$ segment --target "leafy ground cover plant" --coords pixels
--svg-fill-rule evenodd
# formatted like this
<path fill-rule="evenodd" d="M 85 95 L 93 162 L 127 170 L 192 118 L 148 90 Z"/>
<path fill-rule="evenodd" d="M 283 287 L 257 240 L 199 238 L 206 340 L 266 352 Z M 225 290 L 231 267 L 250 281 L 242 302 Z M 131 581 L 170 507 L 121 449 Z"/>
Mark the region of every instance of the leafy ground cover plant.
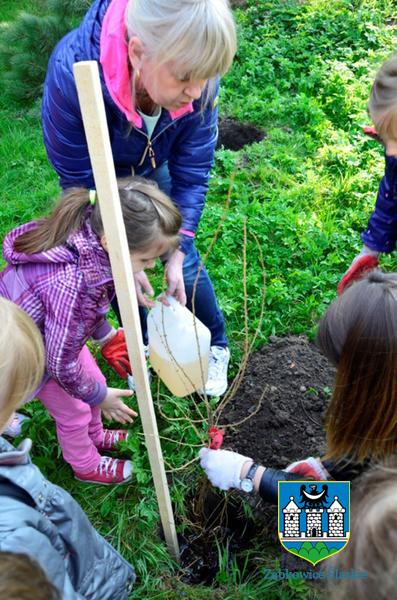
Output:
<path fill-rule="evenodd" d="M 232 373 L 236 374 L 245 348 L 244 297 L 242 278 L 244 263 L 244 218 L 247 226 L 246 304 L 250 336 L 257 330 L 261 313 L 263 278 L 257 243 L 262 249 L 266 273 L 265 316 L 254 347 L 266 343 L 270 334 L 303 333 L 311 334 L 320 314 L 335 294 L 336 283 L 361 245 L 359 237 L 372 208 L 382 168 L 382 148 L 361 134 L 361 126 L 367 123 L 366 103 L 375 70 L 396 46 L 397 34 L 392 0 L 284 0 L 248 0 L 246 7 L 236 10 L 240 43 L 233 70 L 222 80 L 220 114 L 255 124 L 267 132 L 264 140 L 238 152 L 219 148 L 198 238 L 199 249 L 204 255 L 213 236 L 214 226 L 222 218 L 232 173 L 234 177 L 230 203 L 220 232 L 207 261 L 227 323 L 233 356 Z M 135 479 L 131 485 L 107 489 L 77 483 L 60 457 L 54 426 L 41 405 L 35 402 L 25 408 L 32 418 L 27 432 L 34 441 L 34 460 L 49 478 L 70 490 L 87 512 L 94 524 L 136 567 L 138 575 L 134 598 L 220 598 L 225 599 L 318 597 L 318 591 L 293 580 L 282 584 L 264 579 L 263 568 L 277 568 L 278 551 L 261 538 L 238 561 L 226 543 L 219 547 L 219 568 L 211 586 L 189 585 L 170 559 L 158 531 L 158 511 L 140 421 L 132 426 L 132 436 L 124 450 L 135 462 Z M 0 98 L 0 238 L 14 226 L 43 214 L 58 194 L 57 179 L 47 161 L 41 137 L 39 99 L 28 104 L 17 104 L 1 91 Z M 173 502 L 181 533 L 186 530 L 187 498 L 201 489 L 204 479 L 194 460 L 207 432 L 202 422 L 194 429 L 188 424 L 198 416 L 190 400 L 174 398 L 160 385 L 157 412 Z M 0 33 L 12 30 L 22 9 L 40 16 L 52 14 L 46 2 L 32 3 L 16 0 L 12 3 L 0 1 Z M 381 257 L 386 268 L 397 268 L 395 257 Z M 116 383 L 111 373 L 101 364 L 111 385 Z M 2 61 L 2 75 L 8 72 L 7 61 Z M 156 282 L 160 293 L 162 278 L 159 271 Z M 17 42 L 12 54 L 20 61 Z M 153 381 L 153 394 L 157 398 L 157 381 Z M 199 410 L 207 408 L 197 399 Z M 83 12 L 83 2 L 75 4 Z"/>

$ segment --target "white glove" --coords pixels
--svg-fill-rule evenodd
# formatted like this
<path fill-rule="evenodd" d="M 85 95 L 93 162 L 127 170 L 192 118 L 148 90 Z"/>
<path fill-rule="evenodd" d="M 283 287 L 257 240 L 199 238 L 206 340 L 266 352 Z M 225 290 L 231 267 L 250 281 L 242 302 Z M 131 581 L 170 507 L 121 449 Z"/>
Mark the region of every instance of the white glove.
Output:
<path fill-rule="evenodd" d="M 223 490 L 227 490 L 231 488 L 241 489 L 241 480 L 240 476 L 243 465 L 247 462 L 253 462 L 251 458 L 242 455 L 235 452 L 224 450 L 214 450 L 207 448 L 202 448 L 199 453 L 200 460 L 200 464 L 206 472 L 208 478 L 213 485 Z"/>

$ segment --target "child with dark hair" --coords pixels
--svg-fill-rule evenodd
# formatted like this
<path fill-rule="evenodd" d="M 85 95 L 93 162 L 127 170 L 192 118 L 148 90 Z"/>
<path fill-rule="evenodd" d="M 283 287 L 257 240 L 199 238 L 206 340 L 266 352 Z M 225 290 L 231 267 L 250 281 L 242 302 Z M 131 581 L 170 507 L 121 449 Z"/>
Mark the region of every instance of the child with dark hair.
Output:
<path fill-rule="evenodd" d="M 58 438 L 64 458 L 71 466 L 77 479 L 101 484 L 124 483 L 132 478 L 132 462 L 102 455 L 101 451 L 111 451 L 128 436 L 126 430 L 107 430 L 102 427 L 101 413 L 121 423 L 129 423 L 137 414 L 121 400 L 131 395 L 129 390 L 108 388 L 104 377 L 86 346 L 86 342 L 91 338 L 101 346 L 103 356 L 121 377 L 126 377 L 131 372 L 123 329 L 114 330 L 105 318 L 115 291 L 99 205 L 95 201 L 95 191 L 82 188 L 69 188 L 48 218 L 38 222 L 31 222 L 16 228 L 4 239 L 4 256 L 9 265 L 0 275 L 0 295 L 14 302 L 30 315 L 41 331 L 45 345 L 46 361 L 46 375 L 34 396 L 40 399 L 56 422 Z M 168 197 L 155 184 L 139 178 L 119 180 L 119 194 L 133 271 L 140 271 L 154 266 L 156 258 L 178 244 L 178 232 L 181 222 L 180 213 Z"/>
<path fill-rule="evenodd" d="M 288 466 L 288 473 L 315 479 L 352 479 L 365 469 L 371 461 L 387 459 L 397 452 L 397 273 L 384 273 L 378 270 L 374 270 L 348 287 L 330 306 L 321 320 L 317 334 L 317 344 L 322 352 L 337 368 L 334 390 L 326 415 L 327 454 L 323 460 L 311 457 Z M 218 450 L 201 449 L 201 462 L 212 482 L 223 489 L 239 486 L 253 460 L 232 452 L 222 451 L 222 461 Z M 285 479 L 285 472 L 270 470 L 260 466 L 253 475 L 257 490 L 264 490 L 271 475 L 273 482 L 273 500 L 277 499 L 277 480 Z M 233 477 L 226 478 L 228 473 L 233 473 Z"/>
<path fill-rule="evenodd" d="M 134 569 L 92 526 L 82 509 L 66 491 L 48 481 L 32 462 L 29 453 L 32 441 L 26 438 L 16 449 L 2 437 L 0 438 L 0 598 L 7 600 L 54 600 L 61 597 L 65 600 L 81 600 L 86 597 L 95 600 L 127 600 L 135 579 Z M 0 298 L 0 419 L 0 436 L 17 408 L 32 394 L 42 379 L 45 365 L 45 352 L 41 333 L 31 318 L 15 304 L 5 299 Z M 36 564 L 21 554 L 26 555 L 38 562 L 46 578 Z"/>

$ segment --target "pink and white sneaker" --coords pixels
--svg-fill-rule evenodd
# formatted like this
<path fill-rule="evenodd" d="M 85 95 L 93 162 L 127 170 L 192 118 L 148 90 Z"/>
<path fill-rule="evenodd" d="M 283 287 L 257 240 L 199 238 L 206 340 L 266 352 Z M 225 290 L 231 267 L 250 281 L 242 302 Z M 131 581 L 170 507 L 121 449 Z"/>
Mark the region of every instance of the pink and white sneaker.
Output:
<path fill-rule="evenodd" d="M 9 437 L 14 438 L 18 437 L 22 432 L 22 423 L 26 421 L 30 420 L 28 416 L 15 412 L 13 417 L 11 421 L 7 427 L 1 434 Z"/>
<path fill-rule="evenodd" d="M 87 473 L 80 473 L 76 471 L 74 473 L 75 478 L 80 481 L 105 485 L 122 484 L 131 480 L 133 471 L 133 465 L 131 461 L 118 459 L 110 457 L 101 457 L 101 461 L 96 469 Z"/>
<path fill-rule="evenodd" d="M 116 450 L 118 446 L 121 441 L 127 441 L 129 437 L 129 432 L 125 430 L 121 429 L 104 429 L 104 435 L 101 444 L 96 447 L 100 450 L 112 451 Z"/>

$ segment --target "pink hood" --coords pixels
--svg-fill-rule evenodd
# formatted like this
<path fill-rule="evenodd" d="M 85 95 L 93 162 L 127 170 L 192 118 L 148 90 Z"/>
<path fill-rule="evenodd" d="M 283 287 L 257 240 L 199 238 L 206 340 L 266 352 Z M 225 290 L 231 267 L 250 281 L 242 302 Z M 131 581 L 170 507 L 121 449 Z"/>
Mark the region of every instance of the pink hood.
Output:
<path fill-rule="evenodd" d="M 118 107 L 126 116 L 128 120 L 134 124 L 137 128 L 142 128 L 142 118 L 134 109 L 132 99 L 130 80 L 130 72 L 128 66 L 128 50 L 125 20 L 125 16 L 128 0 L 113 0 L 110 4 L 107 10 L 103 21 L 100 40 L 100 61 L 103 71 L 105 82 L 110 95 L 112 99 Z M 193 112 L 193 107 L 191 102 L 190 104 L 175 111 L 170 112 L 170 115 L 173 120 L 187 113 Z"/>
<path fill-rule="evenodd" d="M 3 252 L 4 258 L 9 264 L 16 265 L 30 263 L 70 263 L 75 262 L 75 257 L 72 251 L 67 248 L 63 245 L 58 246 L 51 249 L 33 254 L 28 254 L 14 250 L 14 241 L 21 235 L 37 227 L 38 222 L 33 221 L 17 227 L 6 236 L 3 243 Z"/>

